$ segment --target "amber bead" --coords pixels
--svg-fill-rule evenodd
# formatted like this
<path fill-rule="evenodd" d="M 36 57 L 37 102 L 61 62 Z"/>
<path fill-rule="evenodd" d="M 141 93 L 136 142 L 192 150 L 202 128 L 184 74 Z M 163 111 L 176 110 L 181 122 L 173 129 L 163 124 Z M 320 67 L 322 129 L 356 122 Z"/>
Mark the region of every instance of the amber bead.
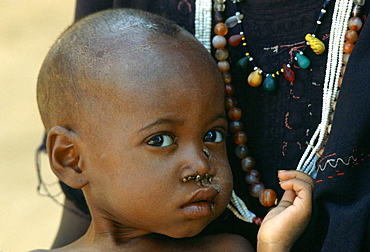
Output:
<path fill-rule="evenodd" d="M 343 78 L 344 77 L 339 77 L 338 80 L 338 87 L 340 88 L 342 84 Z"/>
<path fill-rule="evenodd" d="M 220 71 L 222 72 L 226 72 L 230 69 L 230 65 L 228 61 L 219 61 L 217 64 L 219 68 Z"/>
<path fill-rule="evenodd" d="M 222 36 L 218 35 L 215 35 L 212 40 L 212 45 L 217 49 L 225 47 L 227 42 L 226 43 L 226 38 Z"/>
<path fill-rule="evenodd" d="M 257 182 L 251 185 L 249 190 L 251 195 L 254 197 L 258 198 L 262 193 L 265 189 L 265 188 L 264 184 L 260 182 Z"/>
<path fill-rule="evenodd" d="M 241 109 L 236 107 L 231 108 L 228 112 L 228 115 L 229 119 L 233 121 L 237 121 L 241 119 L 242 113 Z"/>
<path fill-rule="evenodd" d="M 290 67 L 289 68 L 287 64 L 283 64 L 284 74 L 285 79 L 291 82 L 293 82 L 295 79 L 295 74 L 293 70 Z"/>
<path fill-rule="evenodd" d="M 262 206 L 269 207 L 274 206 L 277 199 L 277 195 L 275 191 L 271 189 L 265 189 L 259 197 L 259 200 Z"/>
<path fill-rule="evenodd" d="M 228 42 L 231 46 L 235 46 L 239 45 L 242 40 L 242 38 L 245 36 L 241 34 L 235 34 L 237 35 L 233 35 L 229 37 Z"/>
<path fill-rule="evenodd" d="M 231 83 L 232 79 L 232 77 L 230 73 L 228 72 L 224 72 L 222 73 L 223 79 L 225 84 L 227 84 Z"/>
<path fill-rule="evenodd" d="M 244 145 L 240 145 L 236 147 L 235 150 L 235 154 L 238 158 L 242 159 L 248 156 L 249 155 L 249 151 L 247 147 Z"/>
<path fill-rule="evenodd" d="M 233 139 L 235 144 L 240 145 L 244 145 L 246 143 L 247 139 L 247 135 L 246 133 L 242 131 L 239 131 L 235 133 Z"/>
<path fill-rule="evenodd" d="M 225 108 L 228 110 L 234 107 L 235 107 L 237 102 L 236 102 L 235 98 L 231 97 L 227 97 L 225 100 Z"/>
<path fill-rule="evenodd" d="M 248 157 L 244 158 L 241 162 L 241 167 L 243 171 L 248 172 L 255 166 L 255 160 L 251 157 Z"/>
<path fill-rule="evenodd" d="M 245 177 L 245 181 L 249 184 L 251 184 L 251 185 L 257 182 L 259 182 L 260 176 L 259 172 L 256 170 L 253 169 L 251 170 L 247 173 Z"/>
<path fill-rule="evenodd" d="M 229 123 L 229 130 L 234 133 L 243 129 L 243 125 L 242 122 L 238 121 L 233 121 Z"/>
<path fill-rule="evenodd" d="M 345 66 L 347 64 L 350 56 L 350 54 L 344 54 L 342 60 L 342 62 Z"/>
<path fill-rule="evenodd" d="M 351 54 L 354 47 L 354 44 L 352 43 L 346 42 L 345 44 L 344 42 L 343 49 L 346 54 Z"/>
<path fill-rule="evenodd" d="M 224 23 L 220 22 L 221 23 L 217 23 L 214 28 L 214 30 L 215 34 L 219 35 L 224 36 L 228 33 L 228 28 Z"/>
<path fill-rule="evenodd" d="M 358 39 L 358 33 L 355 31 L 351 30 L 347 30 L 345 34 L 345 40 L 350 43 L 355 43 Z"/>
<path fill-rule="evenodd" d="M 354 5 L 353 9 L 352 10 L 352 16 L 357 17 L 358 17 L 362 14 L 363 8 L 363 6 L 359 5 Z"/>
<path fill-rule="evenodd" d="M 224 61 L 225 60 L 229 57 L 229 53 L 227 49 L 223 48 L 219 48 L 221 49 L 217 49 L 215 52 L 215 58 L 220 61 Z"/>
<path fill-rule="evenodd" d="M 258 87 L 262 82 L 262 74 L 260 73 L 260 69 L 258 69 L 250 73 L 247 79 L 248 84 L 253 87 Z"/>
<path fill-rule="evenodd" d="M 353 17 L 349 19 L 348 24 L 348 28 L 351 30 L 355 31 L 359 31 L 362 27 L 362 20 L 360 18 L 356 17 Z"/>
<path fill-rule="evenodd" d="M 225 84 L 225 95 L 227 96 L 231 96 L 235 93 L 235 89 L 233 85 L 229 84 Z"/>

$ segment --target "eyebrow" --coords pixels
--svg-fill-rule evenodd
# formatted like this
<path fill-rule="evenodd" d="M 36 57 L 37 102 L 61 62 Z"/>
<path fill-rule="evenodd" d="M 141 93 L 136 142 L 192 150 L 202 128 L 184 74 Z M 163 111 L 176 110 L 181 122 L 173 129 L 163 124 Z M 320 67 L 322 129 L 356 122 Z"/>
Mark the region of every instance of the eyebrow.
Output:
<path fill-rule="evenodd" d="M 174 119 L 161 118 L 150 124 L 140 129 L 139 132 L 141 132 L 154 126 L 162 124 L 167 124 L 165 123 L 172 124 L 182 124 L 184 123 L 182 120 Z M 218 114 L 211 118 L 212 119 L 208 122 L 211 123 L 216 121 L 219 119 L 223 119 L 227 120 L 227 119 L 226 115 L 222 114 Z"/>

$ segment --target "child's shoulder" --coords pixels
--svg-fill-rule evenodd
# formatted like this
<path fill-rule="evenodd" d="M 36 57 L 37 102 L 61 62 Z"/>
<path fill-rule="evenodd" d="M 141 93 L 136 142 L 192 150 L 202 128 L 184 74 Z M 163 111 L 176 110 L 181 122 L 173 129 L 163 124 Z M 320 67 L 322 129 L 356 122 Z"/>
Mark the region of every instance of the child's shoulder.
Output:
<path fill-rule="evenodd" d="M 236 251 L 234 252 L 254 251 L 254 250 L 250 243 L 244 237 L 237 235 L 224 233 L 226 234 L 221 234 L 211 235 L 203 237 L 203 242 L 208 245 L 206 245 L 205 251 Z"/>

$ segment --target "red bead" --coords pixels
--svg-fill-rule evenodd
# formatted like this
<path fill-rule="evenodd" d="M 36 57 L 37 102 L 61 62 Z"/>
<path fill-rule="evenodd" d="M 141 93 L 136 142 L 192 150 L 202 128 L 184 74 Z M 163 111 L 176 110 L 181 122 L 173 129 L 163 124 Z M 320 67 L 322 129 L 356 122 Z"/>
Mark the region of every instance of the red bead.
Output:
<path fill-rule="evenodd" d="M 214 28 L 214 30 L 215 34 L 219 35 L 224 36 L 228 33 L 228 28 L 224 23 L 220 22 L 221 23 L 217 23 Z"/>
<path fill-rule="evenodd" d="M 225 108 L 228 110 L 236 106 L 236 100 L 232 97 L 227 97 L 225 100 Z"/>
<path fill-rule="evenodd" d="M 284 74 L 285 79 L 291 82 L 293 82 L 295 79 L 295 74 L 293 70 L 289 67 L 288 68 L 287 64 L 283 64 Z"/>
<path fill-rule="evenodd" d="M 241 162 L 241 166 L 243 170 L 243 171 L 248 172 L 255 166 L 255 160 L 251 157 L 248 157 L 244 158 Z"/>
<path fill-rule="evenodd" d="M 230 84 L 226 84 L 225 87 L 225 95 L 228 96 L 232 96 L 235 92 L 235 90 L 234 86 Z"/>
<path fill-rule="evenodd" d="M 239 45 L 242 40 L 242 39 L 244 36 L 245 35 L 237 34 L 232 36 L 228 39 L 228 43 L 232 46 L 236 46 Z"/>
<path fill-rule="evenodd" d="M 265 189 L 262 193 L 259 198 L 260 203 L 264 206 L 266 207 L 270 207 L 274 205 L 277 199 L 277 195 L 275 191 L 271 189 Z"/>
<path fill-rule="evenodd" d="M 228 112 L 228 115 L 229 119 L 233 121 L 237 121 L 241 119 L 242 113 L 241 109 L 236 107 L 231 108 Z"/>
<path fill-rule="evenodd" d="M 265 188 L 264 184 L 260 182 L 257 182 L 251 185 L 249 190 L 251 195 L 254 197 L 258 198 L 263 192 L 265 189 Z"/>
<path fill-rule="evenodd" d="M 263 219 L 259 217 L 255 217 L 251 220 L 257 225 L 261 225 L 261 224 L 263 220 Z"/>
<path fill-rule="evenodd" d="M 353 17 L 349 19 L 348 24 L 349 29 L 355 31 L 359 31 L 362 27 L 362 20 L 360 18 L 356 17 Z"/>
<path fill-rule="evenodd" d="M 358 40 L 358 33 L 355 31 L 351 30 L 347 30 L 345 34 L 345 39 L 347 42 L 354 43 Z"/>
<path fill-rule="evenodd" d="M 247 139 L 247 134 L 245 132 L 241 131 L 234 133 L 234 143 L 237 145 L 244 145 L 246 143 Z"/>

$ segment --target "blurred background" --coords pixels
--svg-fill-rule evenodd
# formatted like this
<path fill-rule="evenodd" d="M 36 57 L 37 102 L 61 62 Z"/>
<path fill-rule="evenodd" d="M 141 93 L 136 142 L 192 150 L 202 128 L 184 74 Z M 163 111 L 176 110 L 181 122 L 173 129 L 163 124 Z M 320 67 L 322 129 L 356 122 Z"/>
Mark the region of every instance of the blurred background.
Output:
<path fill-rule="evenodd" d="M 72 23 L 74 14 L 75 0 L 0 0 L 0 156 L 0 252 L 27 251 L 38 248 L 46 249 L 50 247 L 56 234 L 61 217 L 62 207 L 49 198 L 41 196 L 37 193 L 37 186 L 38 180 L 35 165 L 35 152 L 43 137 L 43 127 L 37 109 L 35 90 L 38 71 L 48 50 L 59 34 Z M 42 175 L 54 194 L 60 191 L 54 177 L 51 173 L 44 154 L 43 158 Z M 58 200 L 63 202 L 63 196 L 59 196 Z"/>

